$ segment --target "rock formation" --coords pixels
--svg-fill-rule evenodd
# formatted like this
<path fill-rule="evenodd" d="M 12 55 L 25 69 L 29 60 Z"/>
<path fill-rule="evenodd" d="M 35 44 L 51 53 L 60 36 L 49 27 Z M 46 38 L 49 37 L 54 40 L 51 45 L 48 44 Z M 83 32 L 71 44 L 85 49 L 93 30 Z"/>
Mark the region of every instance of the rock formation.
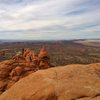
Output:
<path fill-rule="evenodd" d="M 0 94 L 2 93 L 9 88 L 20 79 L 40 69 L 46 69 L 51 67 L 51 65 L 49 63 L 49 59 L 48 60 L 44 58 L 46 57 L 44 56 L 42 56 L 40 57 L 34 53 L 35 52 L 28 48 L 24 49 L 22 49 L 22 52 L 18 52 L 12 59 L 4 61 L 0 63 Z M 45 56 L 48 58 L 49 58 L 48 55 Z M 41 55 L 40 52 L 39 54 Z"/>
<path fill-rule="evenodd" d="M 96 64 L 84 65 L 69 65 L 62 67 L 48 68 L 50 69 L 44 70 L 40 70 L 20 80 L 14 85 L 9 89 L 3 93 L 0 97 L 0 100 L 100 100 L 100 63 Z"/>
<path fill-rule="evenodd" d="M 48 58 L 47 50 L 43 47 L 40 51 L 40 52 L 38 56 L 40 61 L 39 66 L 40 66 L 40 70 L 44 65 L 45 68 L 49 68 L 50 64 L 49 63 L 49 56 Z"/>
<path fill-rule="evenodd" d="M 39 56 L 41 58 L 49 56 L 47 55 L 47 51 L 44 46 L 40 51 Z"/>

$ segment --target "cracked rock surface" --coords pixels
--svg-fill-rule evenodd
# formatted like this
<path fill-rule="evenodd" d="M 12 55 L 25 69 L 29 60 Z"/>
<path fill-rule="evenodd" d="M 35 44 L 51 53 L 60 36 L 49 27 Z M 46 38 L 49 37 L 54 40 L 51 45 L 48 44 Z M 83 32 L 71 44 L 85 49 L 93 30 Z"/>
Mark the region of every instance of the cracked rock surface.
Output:
<path fill-rule="evenodd" d="M 40 70 L 34 73 L 33 73 L 26 77 L 20 80 L 14 84 L 11 88 L 6 91 L 0 96 L 0 100 L 100 100 L 100 63 L 96 64 L 82 65 L 75 64 L 77 65 L 70 65 L 58 67 L 46 69 L 47 70 Z"/>

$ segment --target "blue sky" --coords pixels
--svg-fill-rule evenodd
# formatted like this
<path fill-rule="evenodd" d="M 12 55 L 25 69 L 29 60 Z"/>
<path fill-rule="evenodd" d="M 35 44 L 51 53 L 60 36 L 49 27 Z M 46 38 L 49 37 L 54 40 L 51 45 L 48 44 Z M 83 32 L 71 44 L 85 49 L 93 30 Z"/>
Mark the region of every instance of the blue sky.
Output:
<path fill-rule="evenodd" d="M 9 39 L 36 40 L 54 40 L 69 39 L 96 38 L 100 38 L 100 0 L 0 0 L 0 39 Z"/>

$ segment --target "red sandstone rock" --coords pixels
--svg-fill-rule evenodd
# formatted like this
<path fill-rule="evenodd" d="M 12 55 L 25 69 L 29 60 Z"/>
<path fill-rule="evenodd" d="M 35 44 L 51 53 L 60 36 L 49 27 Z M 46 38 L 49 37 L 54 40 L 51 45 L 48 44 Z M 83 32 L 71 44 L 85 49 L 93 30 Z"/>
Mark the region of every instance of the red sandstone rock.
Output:
<path fill-rule="evenodd" d="M 43 47 L 44 48 L 40 49 L 40 52 L 38 56 L 39 56 L 39 58 L 47 57 L 48 55 L 47 54 L 47 50 Z"/>
<path fill-rule="evenodd" d="M 23 54 L 24 59 L 25 57 L 26 62 L 32 62 L 34 59 L 35 54 L 32 50 L 28 49 L 24 49 L 22 54 Z"/>
<path fill-rule="evenodd" d="M 6 91 L 0 96 L 0 100 L 100 100 L 100 65 L 99 63 L 97 64 L 81 65 L 75 64 L 77 65 L 68 65 L 63 67 L 63 66 L 60 67 L 50 68 L 46 70 L 41 70 L 31 74 L 28 76 L 24 78 L 19 81 L 14 85 L 7 91 Z"/>
<path fill-rule="evenodd" d="M 39 70 L 40 69 L 45 69 L 50 67 L 49 62 L 48 64 L 49 60 L 45 60 L 47 59 L 43 58 L 44 56 L 40 59 L 31 49 L 23 49 L 22 52 L 18 52 L 12 59 L 4 61 L 0 63 L 0 82 L 6 83 L 7 86 L 4 88 L 0 83 L 1 90 L 0 88 L 0 93 L 1 93 L 8 89 L 9 88 L 15 83 L 22 78 L 32 73 L 33 72 L 35 72 Z M 44 50 L 42 49 L 42 51 L 46 51 Z M 47 57 L 47 54 L 46 55 Z"/>

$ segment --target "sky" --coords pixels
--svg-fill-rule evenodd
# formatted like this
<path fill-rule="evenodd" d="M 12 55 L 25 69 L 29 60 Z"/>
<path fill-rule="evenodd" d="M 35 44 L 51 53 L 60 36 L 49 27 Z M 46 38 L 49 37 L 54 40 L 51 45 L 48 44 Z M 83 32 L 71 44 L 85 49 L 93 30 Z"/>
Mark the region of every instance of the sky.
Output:
<path fill-rule="evenodd" d="M 0 39 L 13 39 L 18 40 L 16 39 L 23 40 L 55 40 L 81 39 L 93 39 L 100 38 L 100 0 L 0 0 Z"/>

